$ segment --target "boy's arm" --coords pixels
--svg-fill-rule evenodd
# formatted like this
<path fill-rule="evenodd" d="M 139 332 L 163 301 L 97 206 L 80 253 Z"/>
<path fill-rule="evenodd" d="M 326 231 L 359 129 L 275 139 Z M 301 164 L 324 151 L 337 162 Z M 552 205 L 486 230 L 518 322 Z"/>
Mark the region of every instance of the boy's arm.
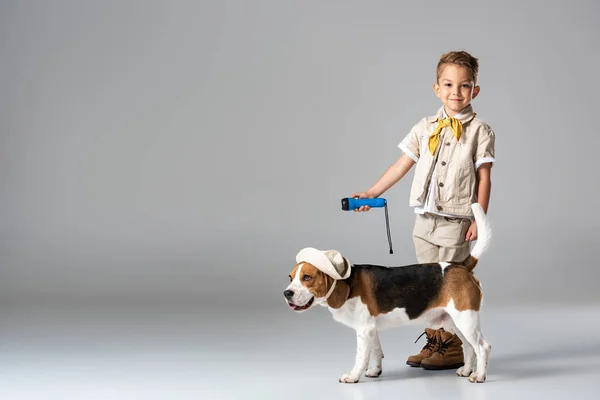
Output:
<path fill-rule="evenodd" d="M 414 160 L 404 153 L 399 158 L 395 163 L 391 165 L 379 179 L 366 193 L 372 197 L 379 197 L 386 191 L 406 175 L 406 174 L 415 163 Z"/>
<path fill-rule="evenodd" d="M 478 202 L 486 213 L 488 209 L 491 191 L 491 171 L 492 163 L 483 163 L 477 170 L 477 194 Z M 469 228 L 465 239 L 469 241 L 477 239 L 477 223 L 474 221 Z"/>
<path fill-rule="evenodd" d="M 381 196 L 386 191 L 401 179 L 402 179 L 415 163 L 413 159 L 404 153 L 399 158 L 395 163 L 391 165 L 372 187 L 365 192 L 354 193 L 351 197 L 366 198 L 373 198 Z M 368 206 L 363 206 L 358 209 L 358 211 L 367 211 L 371 208 Z"/>
<path fill-rule="evenodd" d="M 482 206 L 483 210 L 487 213 L 490 199 L 491 187 L 491 170 L 492 166 L 495 161 L 495 133 L 489 126 L 485 125 L 482 129 L 478 131 L 477 144 L 473 161 L 475 162 L 476 174 L 476 187 L 478 203 Z"/>
<path fill-rule="evenodd" d="M 491 171 L 492 163 L 485 163 L 480 166 L 477 171 L 477 193 L 478 203 L 482 206 L 483 210 L 487 213 L 488 208 L 490 199 L 491 191 Z"/>

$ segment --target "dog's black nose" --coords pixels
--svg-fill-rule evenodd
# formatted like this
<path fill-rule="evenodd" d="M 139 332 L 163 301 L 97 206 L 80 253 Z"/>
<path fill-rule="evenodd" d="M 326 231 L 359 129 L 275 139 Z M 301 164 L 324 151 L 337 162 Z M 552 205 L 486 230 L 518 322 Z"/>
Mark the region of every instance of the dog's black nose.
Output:
<path fill-rule="evenodd" d="M 290 299 L 293 297 L 294 293 L 293 291 L 289 290 L 285 290 L 284 293 L 285 298 Z"/>

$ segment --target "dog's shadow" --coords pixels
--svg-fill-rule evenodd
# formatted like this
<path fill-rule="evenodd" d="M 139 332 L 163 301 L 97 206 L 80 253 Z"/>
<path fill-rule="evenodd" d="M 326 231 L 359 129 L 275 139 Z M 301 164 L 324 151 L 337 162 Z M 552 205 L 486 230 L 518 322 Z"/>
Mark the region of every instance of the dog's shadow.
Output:
<path fill-rule="evenodd" d="M 494 357 L 493 352 L 490 357 L 488 371 L 488 382 L 501 381 L 510 381 L 528 379 L 575 375 L 583 373 L 600 373 L 600 343 L 589 343 L 579 346 L 557 346 L 550 348 L 540 348 L 532 351 L 501 355 Z M 394 366 L 386 370 L 384 365 L 383 374 L 378 378 L 363 378 L 384 381 L 410 379 L 435 376 L 455 376 L 455 369 L 435 371 L 405 366 Z"/>

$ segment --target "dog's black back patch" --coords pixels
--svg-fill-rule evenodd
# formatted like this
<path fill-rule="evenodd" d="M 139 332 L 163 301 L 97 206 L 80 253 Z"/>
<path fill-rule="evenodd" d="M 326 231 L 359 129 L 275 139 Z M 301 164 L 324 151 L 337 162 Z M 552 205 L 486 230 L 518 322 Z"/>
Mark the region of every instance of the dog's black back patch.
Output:
<path fill-rule="evenodd" d="M 363 264 L 353 266 L 353 273 L 366 274 L 373 285 L 374 298 L 381 313 L 389 312 L 396 308 L 404 308 L 409 318 L 414 319 L 420 316 L 439 295 L 443 281 L 443 273 L 439 262 L 429 264 L 420 264 L 398 267 L 389 267 Z"/>

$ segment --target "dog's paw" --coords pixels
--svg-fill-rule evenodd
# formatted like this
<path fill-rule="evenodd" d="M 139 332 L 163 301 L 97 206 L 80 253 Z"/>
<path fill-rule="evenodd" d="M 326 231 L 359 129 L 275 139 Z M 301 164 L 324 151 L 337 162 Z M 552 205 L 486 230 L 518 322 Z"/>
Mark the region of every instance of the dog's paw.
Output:
<path fill-rule="evenodd" d="M 469 377 L 469 381 L 472 383 L 481 383 L 485 382 L 486 378 L 486 375 L 484 374 L 478 374 L 477 372 L 473 372 Z"/>
<path fill-rule="evenodd" d="M 370 378 L 376 378 L 380 376 L 382 372 L 382 368 L 380 366 L 379 368 L 373 367 L 374 368 L 370 368 L 366 371 L 365 375 Z"/>
<path fill-rule="evenodd" d="M 340 383 L 357 383 L 359 380 L 359 378 L 360 377 L 349 374 L 345 374 L 341 376 L 339 380 Z"/>
<path fill-rule="evenodd" d="M 456 372 L 457 375 L 461 377 L 468 377 L 472 374 L 472 370 L 471 368 L 466 366 L 461 366 Z"/>

